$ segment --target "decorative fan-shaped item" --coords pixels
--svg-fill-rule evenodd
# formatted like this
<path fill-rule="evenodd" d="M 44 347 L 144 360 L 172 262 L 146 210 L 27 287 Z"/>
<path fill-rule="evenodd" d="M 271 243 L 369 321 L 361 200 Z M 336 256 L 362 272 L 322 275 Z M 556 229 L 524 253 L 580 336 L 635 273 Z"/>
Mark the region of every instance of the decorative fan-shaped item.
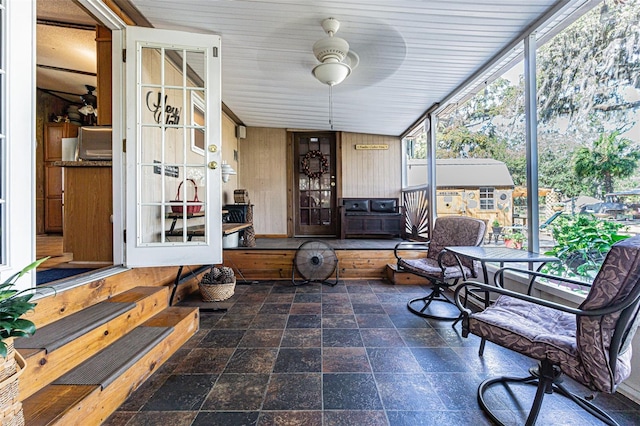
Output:
<path fill-rule="evenodd" d="M 333 286 L 337 284 L 338 280 L 338 259 L 333 248 L 323 241 L 313 240 L 305 242 L 299 246 L 294 257 L 293 264 L 292 279 L 293 285 L 300 285 L 315 281 L 324 283 Z M 296 270 L 305 281 L 298 283 L 295 279 Z M 335 282 L 330 282 L 326 281 L 335 273 Z"/>

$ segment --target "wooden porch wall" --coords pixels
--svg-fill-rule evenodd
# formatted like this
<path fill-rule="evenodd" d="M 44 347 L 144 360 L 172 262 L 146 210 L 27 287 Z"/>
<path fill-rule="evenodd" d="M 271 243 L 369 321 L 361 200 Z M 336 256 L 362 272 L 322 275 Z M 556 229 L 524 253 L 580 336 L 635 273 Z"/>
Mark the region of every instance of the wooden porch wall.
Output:
<path fill-rule="evenodd" d="M 401 198 L 401 141 L 400 137 L 353 133 L 342 133 L 342 197 L 360 197 L 365 198 L 376 197 Z M 355 145 L 388 145 L 388 149 L 372 149 L 356 150 Z"/>
<path fill-rule="evenodd" d="M 293 260 L 296 250 L 285 250 L 236 249 L 224 251 L 224 264 L 234 269 L 239 282 L 244 278 L 248 280 L 291 280 L 292 276 Z M 336 250 L 338 260 L 339 278 L 347 280 L 362 279 L 386 279 L 386 264 L 395 264 L 396 260 L 394 256 L 393 250 Z M 296 280 L 303 279 L 296 274 Z M 333 275 L 330 280 L 334 279 Z"/>
<path fill-rule="evenodd" d="M 264 128 L 248 127 L 247 132 L 247 138 L 239 140 L 239 187 L 248 190 L 251 202 L 254 206 L 254 228 L 256 233 L 262 235 L 287 236 L 287 184 L 286 179 L 287 133 L 285 129 Z"/>
<path fill-rule="evenodd" d="M 223 112 L 222 117 L 222 160 L 226 161 L 238 173 L 238 163 L 234 156 L 234 151 L 238 151 L 238 140 L 236 136 L 236 126 L 234 121 L 225 114 Z M 226 183 L 222 183 L 222 204 L 234 204 L 234 189 L 238 188 L 238 175 L 231 175 L 229 181 Z"/>
<path fill-rule="evenodd" d="M 281 129 L 250 127 L 247 131 L 247 138 L 239 141 L 239 178 L 238 187 L 248 189 L 251 201 L 254 205 L 254 226 L 256 234 L 264 236 L 287 236 L 287 153 L 288 145 L 286 129 Z M 337 151 L 342 153 L 340 174 L 341 178 L 339 193 L 344 197 L 380 197 L 401 198 L 401 141 L 399 137 L 352 133 L 342 133 L 338 139 L 342 146 Z M 388 144 L 387 150 L 356 150 L 354 145 L 379 145 Z"/>

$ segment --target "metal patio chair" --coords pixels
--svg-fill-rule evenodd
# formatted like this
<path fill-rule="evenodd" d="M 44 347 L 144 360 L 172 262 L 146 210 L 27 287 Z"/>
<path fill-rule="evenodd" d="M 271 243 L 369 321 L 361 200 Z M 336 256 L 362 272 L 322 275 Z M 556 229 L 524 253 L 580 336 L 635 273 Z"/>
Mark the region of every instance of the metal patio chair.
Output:
<path fill-rule="evenodd" d="M 585 398 L 571 393 L 562 383 L 562 376 L 565 374 L 595 392 L 613 393 L 619 384 L 629 376 L 631 371 L 631 342 L 639 321 L 640 287 L 640 235 L 615 243 L 607 256 L 586 298 L 576 309 L 501 288 L 500 281 L 496 281 L 497 286 L 473 282 L 462 283 L 456 290 L 455 300 L 463 315 L 462 325 L 464 338 L 470 333 L 537 360 L 539 365 L 530 369 L 530 375 L 524 378 L 508 377 L 491 378 L 482 382 L 478 389 L 478 400 L 481 407 L 494 422 L 502 424 L 488 405 L 485 392 L 494 384 L 523 383 L 537 386 L 537 391 L 526 421 L 526 426 L 535 424 L 545 395 L 556 392 L 568 398 L 605 423 L 611 425 L 617 424 L 609 415 Z M 462 297 L 464 290 L 478 290 L 501 294 L 492 305 L 477 314 L 464 307 Z M 523 270 L 522 272 L 544 277 L 549 275 Z"/>
<path fill-rule="evenodd" d="M 421 317 L 447 321 L 454 320 L 453 327 L 462 318 L 457 309 L 454 317 L 449 314 L 443 315 L 428 309 L 433 302 L 443 302 L 454 305 L 453 300 L 445 295 L 446 290 L 457 283 L 461 279 L 465 280 L 472 277 L 477 277 L 478 272 L 476 266 L 472 260 L 463 258 L 459 259 L 455 256 L 442 250 L 447 246 L 477 246 L 481 245 L 486 229 L 485 221 L 473 218 L 460 216 L 449 216 L 436 218 L 430 242 L 402 242 L 395 245 L 394 253 L 397 260 L 397 270 L 408 272 L 428 279 L 432 286 L 432 291 L 426 296 L 410 300 L 407 305 L 408 309 L 413 313 Z M 418 258 L 401 258 L 401 251 L 414 250 L 426 251 L 426 255 Z"/>

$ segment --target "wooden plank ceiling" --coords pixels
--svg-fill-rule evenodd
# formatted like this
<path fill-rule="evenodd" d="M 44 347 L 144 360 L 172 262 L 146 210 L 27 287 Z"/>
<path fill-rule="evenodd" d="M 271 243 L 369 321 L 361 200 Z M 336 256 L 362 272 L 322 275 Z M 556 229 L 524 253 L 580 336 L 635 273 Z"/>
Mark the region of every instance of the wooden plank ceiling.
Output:
<path fill-rule="evenodd" d="M 342 22 L 337 35 L 347 40 L 360 59 L 359 65 L 345 81 L 333 88 L 333 121 L 335 130 L 386 135 L 400 135 L 430 107 L 441 101 L 552 9 L 573 9 L 585 3 L 597 4 L 597 0 L 530 0 L 525 2 L 510 0 L 321 0 L 308 1 L 274 0 L 113 0 L 124 9 L 141 14 L 152 27 L 219 34 L 222 38 L 222 100 L 246 126 L 324 130 L 329 129 L 329 87 L 317 81 L 310 71 L 318 63 L 312 52 L 313 43 L 326 36 L 321 26 L 322 19 L 333 17 Z"/>

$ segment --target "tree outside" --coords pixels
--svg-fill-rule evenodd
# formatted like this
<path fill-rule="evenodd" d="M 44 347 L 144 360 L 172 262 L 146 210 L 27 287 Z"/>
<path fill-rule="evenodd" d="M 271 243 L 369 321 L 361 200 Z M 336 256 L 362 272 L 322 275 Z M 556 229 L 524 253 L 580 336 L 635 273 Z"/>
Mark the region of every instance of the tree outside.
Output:
<path fill-rule="evenodd" d="M 640 182 L 637 170 L 640 141 L 640 24 L 640 0 L 621 2 L 606 0 L 537 50 L 539 186 L 555 189 L 566 197 L 582 195 L 600 196 L 607 192 L 638 187 Z M 447 117 L 439 117 L 437 149 L 437 158 L 468 157 L 488 157 L 506 162 L 516 185 L 525 185 L 524 83 L 521 76 L 507 72 Z M 521 73 L 522 63 L 513 68 Z M 603 149 L 608 161 L 603 161 Z"/>
<path fill-rule="evenodd" d="M 614 180 L 632 176 L 637 169 L 640 158 L 640 152 L 638 147 L 633 147 L 630 139 L 620 137 L 619 131 L 603 134 L 594 142 L 592 147 L 581 147 L 576 150 L 573 159 L 574 169 L 576 176 L 584 181 L 589 181 L 594 193 L 603 198 L 605 194 L 614 192 Z"/>

